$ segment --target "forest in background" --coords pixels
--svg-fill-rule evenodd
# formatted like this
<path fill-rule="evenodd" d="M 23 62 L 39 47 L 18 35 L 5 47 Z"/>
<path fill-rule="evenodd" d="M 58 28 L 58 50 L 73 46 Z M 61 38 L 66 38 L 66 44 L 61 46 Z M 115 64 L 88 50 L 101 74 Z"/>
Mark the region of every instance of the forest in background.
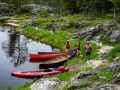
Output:
<path fill-rule="evenodd" d="M 5 3 L 9 4 L 10 9 L 13 9 L 19 12 L 21 8 L 22 5 L 27 4 L 34 4 L 43 5 L 47 5 L 52 7 L 59 11 L 63 12 L 72 13 L 99 13 L 97 12 L 107 13 L 114 12 L 114 17 L 117 12 L 118 15 L 120 8 L 120 0 L 0 0 L 1 3 Z"/>

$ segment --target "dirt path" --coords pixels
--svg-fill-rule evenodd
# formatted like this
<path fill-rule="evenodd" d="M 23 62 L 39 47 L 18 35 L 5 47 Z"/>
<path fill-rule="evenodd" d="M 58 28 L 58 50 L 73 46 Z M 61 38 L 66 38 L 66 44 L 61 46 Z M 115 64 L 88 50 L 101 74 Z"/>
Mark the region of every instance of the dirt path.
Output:
<path fill-rule="evenodd" d="M 102 63 L 106 61 L 106 59 L 104 60 L 100 59 L 102 58 L 97 58 L 99 59 L 89 60 L 85 63 L 87 64 L 85 65 L 95 68 L 102 64 Z M 100 55 L 105 53 L 112 49 L 114 47 L 110 46 L 103 46 L 98 50 Z"/>

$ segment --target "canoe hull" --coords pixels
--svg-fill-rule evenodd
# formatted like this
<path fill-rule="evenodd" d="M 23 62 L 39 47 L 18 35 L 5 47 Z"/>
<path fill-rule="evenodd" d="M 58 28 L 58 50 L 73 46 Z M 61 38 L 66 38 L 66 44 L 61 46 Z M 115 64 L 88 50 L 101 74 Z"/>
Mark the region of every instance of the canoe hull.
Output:
<path fill-rule="evenodd" d="M 38 54 L 58 54 L 65 53 L 67 52 L 38 52 Z"/>
<path fill-rule="evenodd" d="M 62 56 L 60 56 L 61 60 L 57 61 L 57 60 L 59 57 L 57 57 L 53 59 L 48 60 L 41 63 L 40 63 L 39 67 L 40 69 L 43 68 L 51 68 L 49 67 L 53 68 L 51 67 L 57 67 L 61 65 L 63 65 L 63 63 L 64 63 L 69 59 L 70 59 L 76 54 L 76 50 L 74 50 L 70 52 L 69 56 L 65 58 L 61 58 L 62 57 L 64 57 L 64 55 Z M 52 60 L 56 60 L 55 62 L 52 62 Z"/>
<path fill-rule="evenodd" d="M 54 58 L 65 54 L 66 53 L 59 53 L 57 54 L 31 54 L 29 55 L 30 59 L 38 59 L 45 60 Z"/>
<path fill-rule="evenodd" d="M 62 71 L 56 70 L 58 71 L 54 71 L 46 69 L 41 69 L 37 70 L 25 70 L 13 72 L 11 74 L 12 76 L 23 77 L 40 77 L 44 75 L 53 75 L 57 74 L 62 73 Z M 65 71 L 63 72 L 67 71 L 69 70 L 67 69 L 69 68 L 65 67 Z"/>

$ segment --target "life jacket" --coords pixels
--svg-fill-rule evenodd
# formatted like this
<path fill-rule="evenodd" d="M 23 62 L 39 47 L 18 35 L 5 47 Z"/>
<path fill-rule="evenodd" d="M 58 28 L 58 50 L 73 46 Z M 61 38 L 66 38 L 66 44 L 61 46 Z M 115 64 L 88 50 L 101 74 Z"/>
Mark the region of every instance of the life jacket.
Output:
<path fill-rule="evenodd" d="M 86 45 L 85 48 L 86 50 L 90 50 L 92 48 L 88 45 Z"/>
<path fill-rule="evenodd" d="M 89 52 L 90 54 L 91 50 L 91 46 L 87 45 L 85 46 L 86 52 Z"/>
<path fill-rule="evenodd" d="M 68 43 L 66 43 L 66 47 L 70 46 L 70 44 Z"/>
<path fill-rule="evenodd" d="M 65 67 L 63 66 L 59 66 L 58 69 L 58 71 L 60 71 L 64 72 L 65 71 Z"/>

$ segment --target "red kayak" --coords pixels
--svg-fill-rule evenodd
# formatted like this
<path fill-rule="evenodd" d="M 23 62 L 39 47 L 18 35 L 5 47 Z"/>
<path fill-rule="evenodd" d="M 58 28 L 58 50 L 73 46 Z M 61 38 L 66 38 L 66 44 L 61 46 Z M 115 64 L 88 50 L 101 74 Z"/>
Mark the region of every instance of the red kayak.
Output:
<path fill-rule="evenodd" d="M 59 66 L 61 67 L 55 68 L 44 69 L 34 70 L 25 70 L 13 72 L 12 71 L 11 75 L 21 77 L 39 77 L 45 75 L 53 75 L 57 74 L 68 71 L 68 68 L 63 66 Z"/>
<path fill-rule="evenodd" d="M 46 59 L 50 59 L 63 55 L 67 54 L 65 53 L 59 53 L 57 54 L 31 54 L 29 55 L 30 59 L 42 59 L 42 60 Z"/>

